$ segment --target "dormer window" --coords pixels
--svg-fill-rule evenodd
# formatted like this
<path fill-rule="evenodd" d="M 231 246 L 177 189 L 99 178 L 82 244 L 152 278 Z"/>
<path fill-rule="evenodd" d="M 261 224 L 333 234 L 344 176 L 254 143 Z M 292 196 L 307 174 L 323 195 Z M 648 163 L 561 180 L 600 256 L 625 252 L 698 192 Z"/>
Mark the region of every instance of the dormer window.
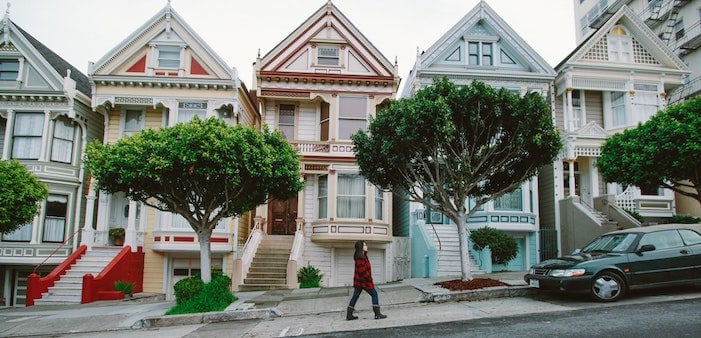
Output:
<path fill-rule="evenodd" d="M 334 46 L 327 45 L 318 47 L 317 64 L 321 66 L 340 66 L 340 50 L 339 46 Z"/>
<path fill-rule="evenodd" d="M 175 46 L 160 46 L 157 48 L 158 54 L 158 68 L 180 68 L 180 48 Z"/>
<path fill-rule="evenodd" d="M 468 44 L 468 64 L 470 65 L 493 66 L 493 43 L 489 42 L 485 42 L 470 41 Z"/>
<path fill-rule="evenodd" d="M 607 37 L 608 43 L 608 53 L 609 61 L 620 62 L 633 62 L 633 56 L 632 39 L 622 27 L 617 26 L 612 29 Z"/>
<path fill-rule="evenodd" d="M 19 60 L 0 60 L 0 81 L 16 81 L 19 73 Z"/>

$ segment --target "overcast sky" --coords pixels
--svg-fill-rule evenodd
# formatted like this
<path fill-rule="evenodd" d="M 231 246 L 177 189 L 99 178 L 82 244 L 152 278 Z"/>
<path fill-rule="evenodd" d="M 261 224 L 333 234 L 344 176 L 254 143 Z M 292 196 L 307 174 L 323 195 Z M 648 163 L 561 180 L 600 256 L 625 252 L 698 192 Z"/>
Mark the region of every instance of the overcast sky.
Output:
<path fill-rule="evenodd" d="M 9 9 L 10 17 L 13 21 L 81 71 L 87 73 L 88 61 L 96 62 L 165 6 L 168 0 L 11 0 Z M 327 1 L 319 0 L 172 0 L 171 5 L 184 19 L 230 67 L 237 67 L 240 77 L 248 87 L 252 86 L 252 65 L 259 51 L 265 55 Z M 332 0 L 344 15 L 393 63 L 397 58 L 401 80 L 406 78 L 415 60 L 416 50 L 426 50 L 475 6 L 479 0 Z M 487 0 L 488 4 L 537 52 L 552 66 L 556 65 L 575 48 L 574 17 L 572 0 Z M 8 0 L 0 0 L 3 8 L 7 8 Z"/>

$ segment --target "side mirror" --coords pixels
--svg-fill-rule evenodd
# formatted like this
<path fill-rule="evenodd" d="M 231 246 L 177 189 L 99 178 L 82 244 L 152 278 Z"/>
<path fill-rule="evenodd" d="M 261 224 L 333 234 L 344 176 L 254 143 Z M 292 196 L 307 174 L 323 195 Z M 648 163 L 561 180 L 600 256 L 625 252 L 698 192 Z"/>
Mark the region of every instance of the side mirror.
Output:
<path fill-rule="evenodd" d="M 640 254 L 644 252 L 652 251 L 656 250 L 655 246 L 651 244 L 646 244 L 642 246 L 635 252 L 638 254 Z"/>

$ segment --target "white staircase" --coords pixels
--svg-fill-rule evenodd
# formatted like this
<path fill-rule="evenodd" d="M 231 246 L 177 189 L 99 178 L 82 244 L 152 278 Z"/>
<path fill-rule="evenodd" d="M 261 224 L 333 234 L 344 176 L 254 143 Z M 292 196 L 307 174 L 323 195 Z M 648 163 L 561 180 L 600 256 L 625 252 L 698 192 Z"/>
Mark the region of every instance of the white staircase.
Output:
<path fill-rule="evenodd" d="M 285 235 L 267 235 L 264 236 L 252 261 L 247 275 L 244 279 L 244 283 L 238 287 L 240 291 L 254 291 L 284 289 L 288 289 L 287 282 L 287 265 L 295 236 Z"/>
<path fill-rule="evenodd" d="M 455 224 L 425 224 L 426 230 L 433 242 L 438 252 L 438 258 L 437 277 L 446 277 L 461 276 L 461 270 L 460 247 L 457 227 Z M 479 266 L 471 254 L 470 256 L 470 269 L 472 274 L 484 274 L 485 272 L 479 269 Z"/>
<path fill-rule="evenodd" d="M 35 300 L 34 305 L 40 305 L 71 304 L 81 304 L 83 276 L 89 273 L 95 276 L 101 272 L 117 254 L 121 249 L 121 247 L 94 247 L 88 251 L 67 270 L 65 275 L 61 276 L 58 281 L 43 294 L 41 299 Z"/>

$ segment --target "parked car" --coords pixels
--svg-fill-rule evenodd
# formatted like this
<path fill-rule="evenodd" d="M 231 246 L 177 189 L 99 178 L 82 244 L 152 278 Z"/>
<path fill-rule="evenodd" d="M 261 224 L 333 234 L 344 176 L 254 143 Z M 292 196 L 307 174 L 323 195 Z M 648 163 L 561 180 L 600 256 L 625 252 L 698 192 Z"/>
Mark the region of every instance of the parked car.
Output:
<path fill-rule="evenodd" d="M 531 267 L 523 279 L 532 287 L 547 291 L 574 292 L 589 292 L 595 300 L 605 302 L 617 301 L 630 290 L 653 287 L 696 283 L 701 282 L 701 224 L 665 224 L 633 228 L 607 233 L 596 239 L 574 254 L 544 261 Z"/>

